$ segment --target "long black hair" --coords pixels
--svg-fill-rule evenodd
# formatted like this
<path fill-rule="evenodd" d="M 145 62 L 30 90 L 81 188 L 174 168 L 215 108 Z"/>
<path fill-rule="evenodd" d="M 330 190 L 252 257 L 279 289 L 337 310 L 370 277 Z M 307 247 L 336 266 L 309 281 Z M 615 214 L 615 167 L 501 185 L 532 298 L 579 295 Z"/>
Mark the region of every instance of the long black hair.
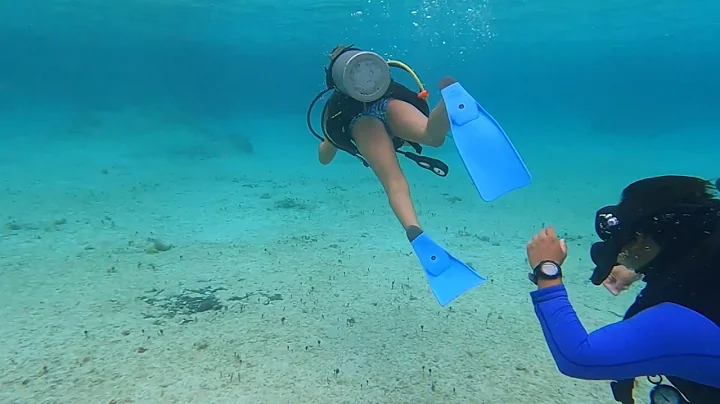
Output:
<path fill-rule="evenodd" d="M 650 237 L 660 247 L 661 253 L 649 264 L 654 270 L 643 271 L 650 274 L 654 272 L 662 272 L 663 263 L 669 263 L 689 253 L 713 233 L 720 222 L 720 201 L 715 183 L 698 177 L 682 176 L 664 176 L 644 179 L 633 183 L 623 190 L 618 209 L 633 215 L 643 216 L 643 211 L 651 210 L 656 213 L 638 223 L 635 232 Z"/>
<path fill-rule="evenodd" d="M 717 184 L 697 177 L 666 176 L 645 179 L 632 184 L 624 190 L 618 208 L 628 212 L 641 212 L 649 207 L 668 207 L 665 213 L 652 215 L 638 224 L 635 232 L 650 237 L 660 248 L 660 252 L 642 271 L 645 275 L 646 287 L 626 314 L 625 318 L 629 318 L 646 308 L 662 302 L 672 302 L 692 308 L 697 303 L 696 299 L 710 299 L 720 280 L 720 200 L 717 194 Z M 720 318 L 720 304 L 716 311 L 705 314 L 717 322 Z"/>

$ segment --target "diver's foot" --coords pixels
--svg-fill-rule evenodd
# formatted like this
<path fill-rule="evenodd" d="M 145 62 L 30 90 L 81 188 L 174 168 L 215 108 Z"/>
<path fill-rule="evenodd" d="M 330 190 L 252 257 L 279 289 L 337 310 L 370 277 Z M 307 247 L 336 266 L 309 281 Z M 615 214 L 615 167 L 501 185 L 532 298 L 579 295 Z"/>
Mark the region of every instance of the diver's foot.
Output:
<path fill-rule="evenodd" d="M 411 225 L 406 229 L 406 233 L 407 237 L 410 242 L 414 241 L 417 237 L 421 235 L 423 232 L 418 226 Z"/>
<path fill-rule="evenodd" d="M 439 80 L 439 89 L 442 90 L 447 87 L 457 82 L 453 77 L 449 76 L 446 76 Z"/>

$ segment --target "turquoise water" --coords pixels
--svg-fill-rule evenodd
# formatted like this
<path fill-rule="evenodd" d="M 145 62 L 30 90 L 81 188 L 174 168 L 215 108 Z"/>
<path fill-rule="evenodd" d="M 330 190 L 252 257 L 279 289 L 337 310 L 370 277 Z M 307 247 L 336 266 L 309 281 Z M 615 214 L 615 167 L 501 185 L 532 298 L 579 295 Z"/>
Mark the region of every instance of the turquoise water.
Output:
<path fill-rule="evenodd" d="M 574 303 L 589 330 L 616 321 L 633 298 L 633 290 L 615 299 L 587 282 L 594 210 L 615 201 L 627 183 L 648 175 L 685 174 L 717 178 L 720 147 L 720 34 L 718 1 L 551 1 L 491 0 L 284 2 L 250 1 L 174 2 L 129 0 L 124 2 L 0 0 L 0 277 L 2 354 L 9 364 L 0 371 L 0 402 L 19 403 L 139 402 L 266 403 L 612 403 L 605 383 L 568 380 L 555 370 L 528 300 L 524 243 L 545 222 L 574 237 L 565 276 Z M 534 184 L 487 205 L 477 196 L 450 141 L 430 154 L 444 159 L 452 169 L 449 177 L 442 180 L 403 163 L 425 229 L 457 256 L 472 263 L 492 281 L 458 300 L 451 309 L 439 308 L 373 174 L 346 155 L 324 168 L 317 163 L 316 140 L 307 131 L 304 118 L 309 101 L 323 88 L 326 53 L 339 43 L 352 44 L 410 64 L 430 90 L 431 105 L 439 100 L 436 82 L 445 75 L 455 76 L 505 128 L 534 175 Z"/>

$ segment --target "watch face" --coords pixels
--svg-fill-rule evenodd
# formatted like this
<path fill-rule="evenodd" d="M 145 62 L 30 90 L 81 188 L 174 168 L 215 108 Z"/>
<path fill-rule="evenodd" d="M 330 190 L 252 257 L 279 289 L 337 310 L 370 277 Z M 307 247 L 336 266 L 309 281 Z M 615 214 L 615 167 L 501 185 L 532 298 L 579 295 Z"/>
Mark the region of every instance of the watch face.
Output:
<path fill-rule="evenodd" d="M 545 262 L 541 264 L 540 270 L 544 275 L 552 277 L 558 275 L 559 271 L 559 267 L 555 264 L 551 262 Z"/>
<path fill-rule="evenodd" d="M 650 394 L 651 404 L 680 404 L 684 402 L 684 400 L 679 392 L 674 388 L 670 386 L 666 385 L 658 385 L 651 390 Z"/>

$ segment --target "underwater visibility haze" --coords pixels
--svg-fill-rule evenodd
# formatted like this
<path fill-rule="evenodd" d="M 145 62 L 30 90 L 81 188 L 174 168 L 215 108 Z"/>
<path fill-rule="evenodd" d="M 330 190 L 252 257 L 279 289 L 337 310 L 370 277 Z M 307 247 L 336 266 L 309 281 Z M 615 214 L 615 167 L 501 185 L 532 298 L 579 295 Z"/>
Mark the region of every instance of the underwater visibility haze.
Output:
<path fill-rule="evenodd" d="M 589 331 L 620 320 L 640 289 L 638 285 L 616 297 L 588 282 L 593 265 L 588 252 L 596 237 L 592 222 L 597 208 L 618 202 L 622 188 L 643 177 L 676 174 L 715 179 L 720 175 L 720 33 L 718 1 L 640 0 L 496 0 L 184 1 L 0 0 L 0 299 L 0 340 L 0 403 L 484 403 L 585 404 L 614 402 L 606 381 L 578 381 L 560 374 L 547 348 L 528 294 L 526 243 L 542 226 L 554 225 L 567 243 L 570 256 L 563 266 L 564 280 L 579 316 Z M 488 280 L 445 306 L 440 306 L 374 172 L 343 152 L 327 167 L 318 163 L 318 141 L 308 130 L 305 117 L 311 100 L 326 87 L 327 55 L 339 44 L 354 46 L 409 65 L 428 90 L 431 109 L 442 99 L 438 83 L 445 75 L 455 77 L 502 126 L 532 174 L 532 183 L 488 203 L 479 197 L 451 137 L 438 149 L 426 147 L 423 154 L 443 160 L 449 168 L 447 177 L 437 176 L 400 157 L 422 228 Z M 392 77 L 415 91 L 417 86 L 410 75 L 393 68 Z M 310 114 L 313 125 L 319 129 L 324 97 Z M 636 389 L 636 402 L 647 402 L 647 382 Z"/>

